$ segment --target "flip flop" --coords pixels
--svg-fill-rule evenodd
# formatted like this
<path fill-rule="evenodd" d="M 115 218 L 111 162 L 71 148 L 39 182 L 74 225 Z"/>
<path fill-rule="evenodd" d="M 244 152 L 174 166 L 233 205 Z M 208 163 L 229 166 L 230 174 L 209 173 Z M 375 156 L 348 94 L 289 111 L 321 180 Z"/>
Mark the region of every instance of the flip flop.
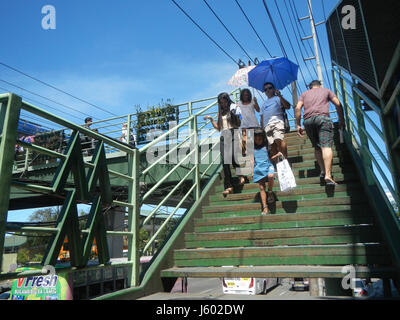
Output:
<path fill-rule="evenodd" d="M 325 179 L 326 186 L 334 186 L 338 184 L 334 181 L 330 179 Z"/>
<path fill-rule="evenodd" d="M 262 216 L 267 216 L 268 214 L 268 206 L 265 206 L 264 205 L 263 210 L 261 213 Z M 267 212 L 264 212 L 265 209 L 267 209 Z"/>
<path fill-rule="evenodd" d="M 227 196 L 228 194 L 232 194 L 233 192 L 232 188 L 228 188 L 221 193 L 225 196 Z"/>

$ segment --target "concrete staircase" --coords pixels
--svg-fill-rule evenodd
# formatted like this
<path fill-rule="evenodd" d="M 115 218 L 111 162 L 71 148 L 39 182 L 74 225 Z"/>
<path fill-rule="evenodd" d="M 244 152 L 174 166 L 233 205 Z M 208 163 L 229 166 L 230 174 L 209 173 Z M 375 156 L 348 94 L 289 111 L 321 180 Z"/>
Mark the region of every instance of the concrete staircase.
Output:
<path fill-rule="evenodd" d="M 291 133 L 287 134 L 288 155 L 298 185 L 295 190 L 285 193 L 280 192 L 279 183 L 276 177 L 274 190 L 277 199 L 268 216 L 260 216 L 261 208 L 258 184 L 248 183 L 242 187 L 236 186 L 235 193 L 223 198 L 221 194 L 224 187 L 221 179 L 215 187 L 215 192 L 209 196 L 209 204 L 202 207 L 202 217 L 195 220 L 193 233 L 185 233 L 185 248 L 174 251 L 174 267 L 162 271 L 161 277 L 271 277 L 342 278 L 345 274 L 341 273 L 344 265 L 352 265 L 356 267 L 357 277 L 391 277 L 394 273 L 390 256 L 374 218 L 374 213 L 370 210 L 367 197 L 362 187 L 354 166 L 344 144 L 339 144 L 336 131 L 335 136 L 333 167 L 333 176 L 338 185 L 333 188 L 326 187 L 319 179 L 320 171 L 314 157 L 314 151 L 308 138 L 302 139 Z"/>

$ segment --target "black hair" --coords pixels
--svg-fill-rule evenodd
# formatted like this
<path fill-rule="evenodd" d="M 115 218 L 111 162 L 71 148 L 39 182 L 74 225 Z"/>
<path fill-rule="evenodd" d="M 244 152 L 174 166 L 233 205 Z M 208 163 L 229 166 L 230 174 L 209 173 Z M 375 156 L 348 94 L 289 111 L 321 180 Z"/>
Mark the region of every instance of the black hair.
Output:
<path fill-rule="evenodd" d="M 258 128 L 254 130 L 254 148 L 258 150 L 264 147 L 268 147 L 268 143 L 264 130 Z M 263 143 L 261 145 L 257 145 L 255 141 L 255 137 L 257 136 L 262 136 L 263 140 Z"/>
<path fill-rule="evenodd" d="M 264 83 L 263 87 L 264 89 L 266 85 L 272 85 L 275 90 L 275 85 L 274 84 L 270 82 L 265 82 L 267 83 Z"/>
<path fill-rule="evenodd" d="M 322 82 L 318 80 L 314 80 L 309 84 L 309 88 L 311 89 L 315 86 L 319 86 L 323 85 L 320 83 Z"/>
<path fill-rule="evenodd" d="M 217 98 L 218 104 L 218 113 L 217 126 L 219 131 L 221 131 L 222 127 L 222 116 L 226 114 L 227 114 L 227 119 L 228 123 L 232 124 L 231 121 L 230 106 L 233 102 L 230 97 L 228 93 L 224 92 L 222 93 L 220 93 Z M 224 110 L 222 106 L 221 101 L 223 99 L 224 99 L 228 102 L 228 106 L 227 110 Z"/>
<path fill-rule="evenodd" d="M 252 95 L 249 89 L 245 88 L 246 89 L 241 90 L 240 97 L 240 101 L 243 102 L 244 102 L 243 99 L 244 94 L 247 93 L 248 93 L 249 99 L 248 103 L 249 102 L 253 101 L 252 100 Z"/>

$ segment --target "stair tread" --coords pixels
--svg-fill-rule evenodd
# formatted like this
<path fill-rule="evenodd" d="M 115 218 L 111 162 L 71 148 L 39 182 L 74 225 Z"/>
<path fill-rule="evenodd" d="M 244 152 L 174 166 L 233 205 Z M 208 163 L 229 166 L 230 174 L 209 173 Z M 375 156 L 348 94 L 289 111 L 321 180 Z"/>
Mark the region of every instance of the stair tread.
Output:
<path fill-rule="evenodd" d="M 325 205 L 350 204 L 361 203 L 361 198 L 356 198 L 349 196 L 341 196 L 343 197 L 329 198 L 331 197 L 310 199 L 294 200 L 288 200 L 276 201 L 275 204 L 276 208 L 280 208 L 293 206 L 297 208 L 297 207 L 301 206 L 303 207 L 307 206 L 320 205 L 323 203 Z M 251 209 L 255 210 L 261 208 L 261 203 L 257 202 L 252 203 L 234 204 L 229 203 L 221 205 L 211 205 L 203 207 L 203 212 L 207 213 L 220 212 L 233 211 L 240 210 Z"/>
<path fill-rule="evenodd" d="M 363 212 L 354 212 L 351 210 L 339 210 L 341 211 L 325 212 L 305 212 L 301 213 L 281 214 L 271 214 L 263 216 L 259 213 L 251 215 L 234 217 L 208 217 L 208 214 L 206 217 L 195 219 L 195 225 L 218 225 L 222 224 L 229 222 L 252 223 L 267 222 L 283 222 L 288 221 L 313 220 L 323 218 L 327 219 L 345 215 L 360 216 L 368 216 Z"/>
<path fill-rule="evenodd" d="M 279 187 L 274 187 L 273 192 L 278 196 L 287 196 L 300 195 L 320 193 L 326 193 L 327 191 L 326 186 L 314 185 L 307 185 L 302 188 L 296 188 L 287 192 L 280 191 Z M 257 195 L 260 191 L 258 184 L 254 184 L 254 189 L 247 188 L 239 193 L 230 194 L 225 197 L 220 194 L 216 194 L 209 197 L 213 201 L 223 201 L 234 200 L 247 199 Z M 335 187 L 334 192 L 340 192 L 351 191 L 355 189 L 360 189 L 362 185 L 356 184 L 340 184 Z"/>
<path fill-rule="evenodd" d="M 357 229 L 375 229 L 376 227 L 372 224 L 364 224 L 362 225 L 338 226 L 305 227 L 302 227 L 294 229 L 293 228 L 271 229 L 249 230 L 244 230 L 232 232 L 227 231 L 227 232 L 222 231 L 212 232 L 197 233 L 195 232 L 186 234 L 187 236 L 191 235 L 193 237 L 206 240 L 213 236 L 219 237 L 222 239 L 240 239 L 245 236 L 249 235 L 247 239 L 251 239 L 261 237 L 276 235 L 277 234 L 281 237 L 285 237 L 292 238 L 297 237 L 301 234 L 305 233 L 310 236 L 314 236 L 325 233 L 329 233 L 333 231 L 337 232 L 339 231 L 346 232 L 354 231 Z"/>

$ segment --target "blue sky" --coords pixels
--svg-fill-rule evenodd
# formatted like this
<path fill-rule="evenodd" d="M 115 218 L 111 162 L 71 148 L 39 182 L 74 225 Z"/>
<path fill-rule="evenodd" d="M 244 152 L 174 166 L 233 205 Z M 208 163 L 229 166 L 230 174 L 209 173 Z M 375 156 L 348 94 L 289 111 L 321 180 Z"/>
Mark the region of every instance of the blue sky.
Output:
<path fill-rule="evenodd" d="M 4 14 L 0 22 L 1 36 L 7 46 L 0 53 L 0 61 L 119 115 L 126 114 L 133 111 L 132 105 L 139 104 L 143 107 L 157 103 L 162 99 L 169 98 L 178 103 L 194 99 L 216 96 L 219 92 L 233 90 L 226 83 L 238 67 L 194 26 L 170 0 L 133 1 L 117 0 L 112 2 L 101 0 L 95 1 L 27 0 L 1 1 L 0 9 Z M 234 0 L 208 0 L 211 6 L 252 57 L 257 57 L 261 60 L 269 56 L 245 19 Z M 249 60 L 245 54 L 232 39 L 201 0 L 177 0 L 179 4 L 235 59 Z M 112 116 L 7 69 L 0 65 L 0 78 L 14 84 L 91 114 L 100 119 Z M 240 1 L 243 8 L 273 55 L 282 56 L 281 52 L 261 0 Z M 42 30 L 41 21 L 44 16 L 41 12 L 43 5 L 53 5 L 56 10 L 56 30 Z M 273 0 L 267 0 L 268 5 L 279 29 L 289 57 L 294 59 Z M 0 81 L 0 87 L 25 95 L 59 108 L 61 116 L 66 109 L 42 99 L 35 97 Z M 323 19 L 321 0 L 313 0 L 313 6 L 316 22 Z M 324 25 L 319 29 L 326 60 L 330 61 Z M 295 0 L 300 16 L 308 15 L 306 1 Z M 338 1 L 324 0 L 327 15 Z M 277 0 L 283 15 L 288 17 L 282 0 Z M 302 21 L 305 32 L 310 33 L 309 21 Z M 69 118 L 76 123 L 78 118 Z M 291 27 L 286 22 L 289 32 Z"/>
<path fill-rule="evenodd" d="M 226 83 L 238 67 L 194 26 L 170 0 L 131 1 L 123 0 L 108 1 L 104 0 L 91 1 L 63 0 L 2 0 L 0 4 L 0 10 L 3 14 L 0 20 L 0 31 L 3 44 L 0 53 L 0 61 L 118 115 L 134 112 L 134 105 L 140 104 L 144 108 L 169 98 L 175 103 L 215 96 L 220 92 L 234 90 Z M 269 56 L 245 19 L 234 0 L 208 0 L 210 5 L 253 58 L 265 59 Z M 201 0 L 176 0 L 232 57 L 248 62 L 248 58 L 220 24 Z M 0 80 L 9 82 L 89 114 L 98 119 L 110 118 L 111 115 L 54 90 L 6 68 L 0 64 Z M 261 0 L 239 0 L 240 3 L 265 43 L 274 56 L 283 56 Z M 54 113 L 75 122 L 84 116 L 0 81 L 0 87 L 59 109 Z M 43 30 L 41 23 L 44 16 L 41 12 L 44 5 L 53 5 L 56 10 L 56 30 Z M 273 0 L 267 2 L 290 59 L 295 60 Z M 328 15 L 338 1 L 334 0 L 313 0 L 312 3 L 316 22 L 323 20 L 322 1 L 324 1 L 325 11 Z M 324 25 L 318 27 L 322 48 L 329 69 L 330 57 Z M 294 0 L 301 17 L 308 15 L 306 0 Z M 283 0 L 277 0 L 283 15 L 288 32 L 292 34 Z M 302 25 L 306 33 L 310 34 L 309 21 L 303 21 Z M 301 62 L 307 83 L 312 80 Z M 293 45 L 300 60 L 297 44 L 292 36 Z M 17 219 L 24 220 L 30 211 L 26 211 Z M 299 73 L 300 89 L 304 91 L 304 85 Z M 283 92 L 287 99 L 291 99 L 287 90 Z M 41 103 L 33 103 L 53 112 Z M 310 69 L 314 62 L 307 62 Z"/>
<path fill-rule="evenodd" d="M 108 1 L 104 0 L 91 1 L 63 0 L 5 0 L 0 2 L 0 10 L 3 14 L 0 20 L 0 31 L 3 44 L 0 54 L 0 61 L 118 115 L 134 112 L 133 106 L 139 104 L 145 109 L 149 105 L 157 104 L 162 99 L 170 98 L 175 103 L 215 96 L 220 92 L 234 90 L 226 83 L 237 70 L 237 66 L 194 26 L 170 0 L 131 1 L 123 0 Z M 251 56 L 261 61 L 269 56 L 246 20 L 234 0 L 208 0 L 211 6 Z M 249 61 L 247 57 L 201 0 L 176 0 L 235 60 Z M 111 115 L 54 90 L 6 68 L 0 64 L 0 80 L 6 81 L 66 105 L 99 119 L 109 118 Z M 241 5 L 273 56 L 283 56 L 261 0 L 240 1 Z M 0 81 L 0 87 L 60 110 L 56 111 L 38 103 L 34 104 L 74 122 L 79 122 L 83 115 L 65 108 Z M 46 5 L 53 5 L 56 10 L 56 30 L 46 30 L 42 29 L 42 8 Z M 269 0 L 267 3 L 280 33 L 290 59 L 294 59 L 274 2 Z M 312 0 L 316 21 L 323 20 L 322 0 Z M 319 32 L 329 68 L 329 53 L 324 26 L 319 26 Z M 32 210 L 10 213 L 9 220 L 24 221 Z M 306 16 L 308 12 L 306 1 L 295 0 L 300 16 Z M 327 15 L 338 1 L 324 0 Z M 282 0 L 277 0 L 283 15 L 288 17 Z M 309 35 L 310 31 L 309 21 L 303 21 L 302 25 Z M 292 42 L 296 50 L 298 43 Z M 287 89 L 284 94 L 289 98 Z"/>

